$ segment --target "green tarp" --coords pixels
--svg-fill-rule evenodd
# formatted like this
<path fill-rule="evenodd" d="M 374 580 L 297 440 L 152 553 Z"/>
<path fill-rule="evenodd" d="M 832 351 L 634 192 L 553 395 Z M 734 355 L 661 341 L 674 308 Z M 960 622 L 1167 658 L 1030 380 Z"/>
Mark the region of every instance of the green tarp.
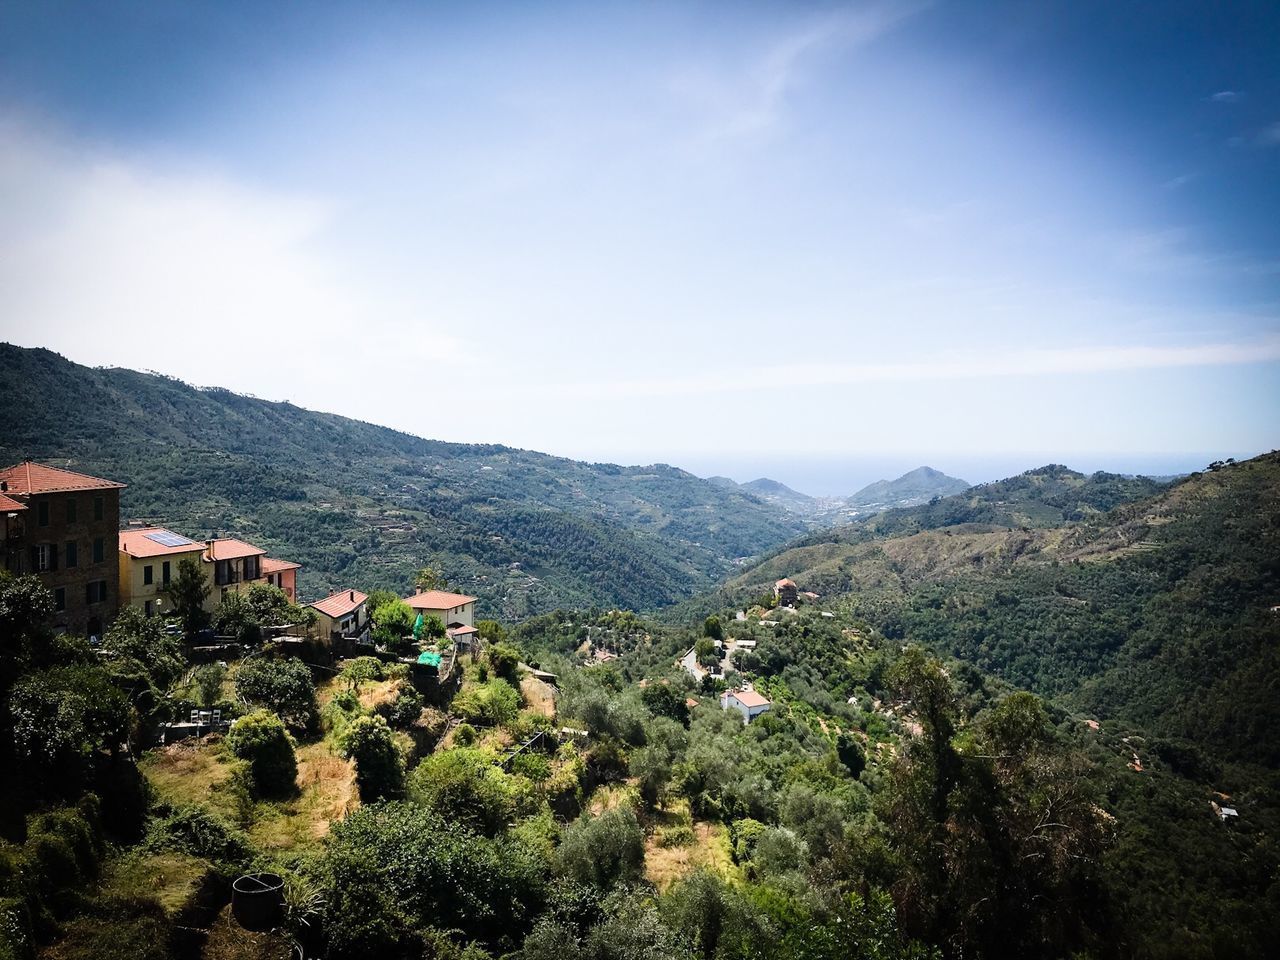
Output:
<path fill-rule="evenodd" d="M 417 661 L 419 664 L 432 666 L 438 668 L 442 659 L 441 654 L 428 651 L 423 651 L 420 655 Z"/>

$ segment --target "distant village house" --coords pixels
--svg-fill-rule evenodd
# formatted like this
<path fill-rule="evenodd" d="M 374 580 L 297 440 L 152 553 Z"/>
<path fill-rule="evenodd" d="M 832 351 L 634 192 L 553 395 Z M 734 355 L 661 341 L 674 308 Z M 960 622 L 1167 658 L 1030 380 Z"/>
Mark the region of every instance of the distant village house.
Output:
<path fill-rule="evenodd" d="M 328 642 L 344 639 L 362 642 L 368 639 L 370 620 L 367 604 L 367 595 L 362 592 L 348 589 L 340 591 L 308 605 L 316 613 L 315 634 L 320 640 Z"/>
<path fill-rule="evenodd" d="M 798 589 L 796 583 L 788 577 L 777 581 L 775 585 L 775 590 L 778 605 L 784 607 L 792 607 L 796 606 L 798 598 Z"/>
<path fill-rule="evenodd" d="M 744 723 L 748 723 L 756 717 L 771 709 L 771 703 L 767 698 L 753 690 L 741 690 L 737 691 L 727 691 L 721 695 L 720 701 L 722 709 L 736 709 L 742 714 Z"/>
<path fill-rule="evenodd" d="M 416 613 L 425 617 L 434 616 L 443 623 L 447 631 L 452 630 L 455 637 L 462 637 L 470 640 L 473 633 L 461 632 L 461 628 L 474 627 L 474 607 L 477 598 L 438 590 L 423 591 L 405 599 L 405 603 Z"/>

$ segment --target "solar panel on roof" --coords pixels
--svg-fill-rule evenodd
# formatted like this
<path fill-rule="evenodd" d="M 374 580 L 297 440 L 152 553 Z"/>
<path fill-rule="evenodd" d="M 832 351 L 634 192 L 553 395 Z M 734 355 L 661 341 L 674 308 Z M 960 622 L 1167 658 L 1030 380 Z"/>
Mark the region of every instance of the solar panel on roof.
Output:
<path fill-rule="evenodd" d="M 144 534 L 146 538 L 166 547 L 174 547 L 190 545 L 194 545 L 194 541 L 182 536 L 168 531 Z"/>

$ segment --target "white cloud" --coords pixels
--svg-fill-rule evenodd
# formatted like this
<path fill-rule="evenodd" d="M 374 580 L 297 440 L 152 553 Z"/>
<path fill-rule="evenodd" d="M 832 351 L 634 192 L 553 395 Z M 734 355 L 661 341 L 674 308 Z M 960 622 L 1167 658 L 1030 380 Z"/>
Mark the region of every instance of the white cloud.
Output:
<path fill-rule="evenodd" d="M 875 363 L 797 363 L 764 365 L 721 373 L 712 372 L 694 376 L 565 384 L 548 388 L 548 392 L 572 396 L 597 396 L 656 397 L 780 391 L 793 392 L 796 388 L 881 384 L 931 383 L 1013 377 L 1068 376 L 1159 369 L 1230 366 L 1280 361 L 1280 335 L 1250 341 L 1178 346 L 1128 345 L 1015 350 L 966 354 L 957 352 L 920 361 Z"/>
<path fill-rule="evenodd" d="M 426 304 L 392 290 L 374 288 L 345 268 L 330 241 L 337 210 L 326 198 L 259 190 L 206 170 L 166 167 L 84 144 L 63 142 L 11 120 L 0 123 L 0 196 L 6 197 L 6 215 L 0 222 L 0 336 L 110 365 L 156 368 L 197 383 L 221 385 L 269 397 L 325 406 L 324 376 L 312 376 L 309 396 L 289 391 L 295 370 L 331 371 L 330 385 L 350 384 L 350 372 L 377 361 L 388 375 L 414 375 L 416 363 L 459 358 L 465 347 L 455 336 L 442 333 Z M 400 334 L 393 352 L 379 346 L 379 332 Z"/>
<path fill-rule="evenodd" d="M 1243 96 L 1242 92 L 1231 90 L 1223 90 L 1214 93 L 1205 99 L 1211 102 L 1220 103 L 1230 103 L 1239 101 Z"/>
<path fill-rule="evenodd" d="M 775 43 L 761 56 L 741 72 L 716 75 L 700 70 L 679 75 L 672 87 L 678 96 L 700 102 L 712 112 L 712 119 L 704 130 L 704 140 L 713 141 L 763 134 L 774 128 L 782 118 L 788 96 L 800 82 L 806 65 L 823 50 L 846 50 L 870 44 L 928 5 L 921 2 L 898 2 L 866 5 L 809 23 Z"/>

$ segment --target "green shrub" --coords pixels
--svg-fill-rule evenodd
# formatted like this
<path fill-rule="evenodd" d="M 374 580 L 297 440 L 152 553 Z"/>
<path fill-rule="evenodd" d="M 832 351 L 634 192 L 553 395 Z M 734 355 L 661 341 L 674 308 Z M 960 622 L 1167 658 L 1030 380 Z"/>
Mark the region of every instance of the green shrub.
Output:
<path fill-rule="evenodd" d="M 298 659 L 274 660 L 257 657 L 244 662 L 237 672 L 235 680 L 236 691 L 243 699 L 256 706 L 265 708 L 278 715 L 291 728 L 296 730 L 305 729 L 313 724 L 318 713 L 313 681 L 309 668 Z"/>
<path fill-rule="evenodd" d="M 381 716 L 363 716 L 352 721 L 342 737 L 341 746 L 345 758 L 354 760 L 361 799 L 367 803 L 398 796 L 402 793 L 404 775 L 400 756 L 396 749 L 390 728 Z"/>
<path fill-rule="evenodd" d="M 551 772 L 551 765 L 546 756 L 535 751 L 525 750 L 518 754 L 511 760 L 510 767 L 512 772 L 523 776 L 537 784 L 542 784 L 550 778 Z"/>
<path fill-rule="evenodd" d="M 459 748 L 430 755 L 422 760 L 410 778 L 410 796 L 423 807 L 467 825 L 486 835 L 498 835 L 519 812 L 533 808 L 532 798 L 527 795 L 528 788 L 496 767 L 489 752 L 476 749 Z"/>
<path fill-rule="evenodd" d="M 691 827 L 687 825 L 678 825 L 663 831 L 658 838 L 657 845 L 663 848 L 671 848 L 691 846 L 696 842 L 696 835 Z"/>
<path fill-rule="evenodd" d="M 326 878 L 328 954 L 334 960 L 374 957 L 440 956 L 434 952 L 423 953 L 422 940 L 430 928 L 459 931 L 464 938 L 505 945 L 504 953 L 521 940 L 542 904 L 542 866 L 524 848 L 504 840 L 492 840 L 476 835 L 462 825 L 412 804 L 392 803 L 361 808 L 333 827 L 321 867 Z"/>
<path fill-rule="evenodd" d="M 199 807 L 184 807 L 171 810 L 153 821 L 146 837 L 145 848 L 153 852 L 172 850 L 207 859 L 216 863 L 241 864 L 249 858 L 249 847 L 243 835 L 213 814 Z"/>
<path fill-rule="evenodd" d="M 500 725 L 508 723 L 515 717 L 520 705 L 519 693 L 503 679 L 493 679 L 478 685 L 469 686 L 455 697 L 453 703 L 454 711 L 470 722 L 488 725 Z"/>
<path fill-rule="evenodd" d="M 644 857 L 643 833 L 634 812 L 628 807 L 618 807 L 594 817 L 585 817 L 565 827 L 561 845 L 557 850 L 554 863 L 557 874 L 582 883 L 588 883 L 605 889 L 621 882 L 637 879 L 643 867 Z"/>
<path fill-rule="evenodd" d="M 423 698 L 415 689 L 409 686 L 403 686 L 398 692 L 396 698 L 388 703 L 379 704 L 376 710 L 377 714 L 384 717 L 392 727 L 402 729 L 411 725 L 420 717 L 423 707 Z"/>
<path fill-rule="evenodd" d="M 339 676 L 346 685 L 348 690 L 355 691 L 361 683 L 382 680 L 384 676 L 383 664 L 378 658 L 370 656 L 362 656 L 346 661 Z"/>
<path fill-rule="evenodd" d="M 277 797 L 286 796 L 296 792 L 297 765 L 293 742 L 280 718 L 269 711 L 259 710 L 238 719 L 227 734 L 226 743 L 233 754 L 250 764 L 253 789 L 256 794 L 263 797 Z"/>
<path fill-rule="evenodd" d="M 454 744 L 461 747 L 467 747 L 473 745 L 477 739 L 477 732 L 474 727 L 467 723 L 462 723 L 455 729 L 454 736 Z"/>

